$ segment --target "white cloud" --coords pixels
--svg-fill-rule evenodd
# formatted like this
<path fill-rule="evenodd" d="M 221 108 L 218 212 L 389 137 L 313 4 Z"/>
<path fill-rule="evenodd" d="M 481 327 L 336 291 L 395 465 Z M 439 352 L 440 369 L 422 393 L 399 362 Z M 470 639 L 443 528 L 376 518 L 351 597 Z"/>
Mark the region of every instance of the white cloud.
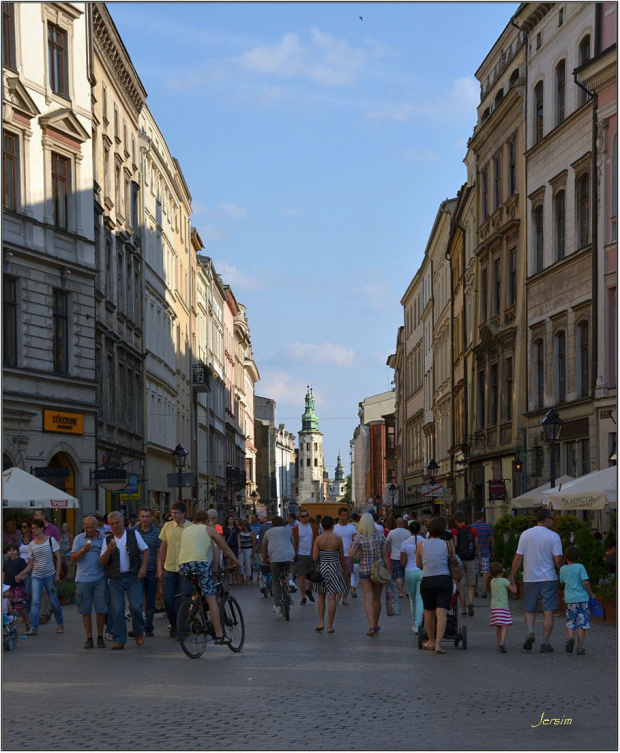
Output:
<path fill-rule="evenodd" d="M 225 239 L 227 237 L 225 232 L 218 227 L 214 225 L 210 224 L 201 225 L 201 226 L 197 229 L 203 241 L 217 241 Z"/>
<path fill-rule="evenodd" d="M 302 210 L 298 208 L 290 206 L 285 206 L 280 209 L 285 215 L 296 218 L 301 218 L 306 217 L 306 213 Z"/>
<path fill-rule="evenodd" d="M 418 150 L 410 148 L 403 151 L 403 155 L 406 161 L 416 164 L 426 164 L 436 162 L 438 158 L 437 152 L 429 148 Z"/>
<path fill-rule="evenodd" d="M 307 383 L 300 379 L 295 379 L 288 373 L 282 370 L 261 367 L 260 370 L 261 377 L 259 385 L 256 390 L 256 394 L 275 400 L 278 404 L 301 405 L 300 416 L 303 409 L 303 403 L 307 388 Z"/>
<path fill-rule="evenodd" d="M 247 213 L 246 209 L 237 205 L 225 202 L 221 202 L 219 205 L 223 212 L 234 218 L 242 218 L 246 217 Z"/>
<path fill-rule="evenodd" d="M 295 362 L 337 366 L 339 368 L 349 368 L 353 366 L 355 361 L 355 354 L 354 350 L 343 345 L 325 342 L 320 344 L 296 342 L 284 348 L 281 354 L 283 358 L 287 358 Z"/>
<path fill-rule="evenodd" d="M 462 77 L 451 82 L 446 90 L 430 96 L 420 92 L 416 94 L 416 98 L 412 101 L 378 106 L 368 112 L 369 117 L 379 120 L 392 120 L 398 122 L 408 122 L 415 119 L 440 120 L 453 119 L 457 117 L 464 116 L 471 118 L 471 114 L 476 108 L 479 102 L 479 85 L 474 77 Z"/>
<path fill-rule="evenodd" d="M 234 266 L 223 262 L 219 262 L 215 261 L 214 263 L 217 273 L 221 275 L 224 283 L 231 286 L 235 291 L 240 290 L 258 290 L 264 288 L 265 286 L 261 279 Z"/>

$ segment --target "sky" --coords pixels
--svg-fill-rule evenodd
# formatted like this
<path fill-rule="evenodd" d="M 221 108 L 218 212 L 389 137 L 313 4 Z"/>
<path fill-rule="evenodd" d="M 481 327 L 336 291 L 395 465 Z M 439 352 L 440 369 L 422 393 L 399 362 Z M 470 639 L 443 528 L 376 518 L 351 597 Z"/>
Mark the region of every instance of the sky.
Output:
<path fill-rule="evenodd" d="M 193 221 L 217 270 L 247 309 L 255 360 L 261 377 L 255 394 L 277 401 L 277 421 L 297 435 L 308 385 L 313 389 L 327 468 L 332 478 L 339 451 L 347 474 L 350 469 L 349 442 L 358 423 L 358 405 L 364 398 L 393 389 L 393 372 L 385 362 L 395 350 L 398 327 L 404 322 L 400 298 L 418 269 L 441 201 L 454 197 L 466 179 L 465 148 L 475 124 L 480 88 L 474 74 L 518 7 L 518 3 L 370 3 L 112 2 L 107 5 L 148 95 L 147 103 L 183 172 L 192 197 Z"/>

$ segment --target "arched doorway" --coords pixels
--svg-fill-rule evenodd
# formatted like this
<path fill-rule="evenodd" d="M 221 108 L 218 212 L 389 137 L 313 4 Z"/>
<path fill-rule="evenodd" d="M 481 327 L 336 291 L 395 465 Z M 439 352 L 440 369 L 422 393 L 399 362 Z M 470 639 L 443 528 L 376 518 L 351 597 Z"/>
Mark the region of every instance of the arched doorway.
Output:
<path fill-rule="evenodd" d="M 65 453 L 59 452 L 54 455 L 47 464 L 47 468 L 59 468 L 59 475 L 55 478 L 53 477 L 45 479 L 50 484 L 65 491 L 72 496 L 77 496 L 75 493 L 75 474 L 71 460 Z M 55 509 L 50 512 L 50 517 L 53 523 L 60 529 L 63 523 L 66 521 L 73 536 L 76 532 L 76 509 Z"/>

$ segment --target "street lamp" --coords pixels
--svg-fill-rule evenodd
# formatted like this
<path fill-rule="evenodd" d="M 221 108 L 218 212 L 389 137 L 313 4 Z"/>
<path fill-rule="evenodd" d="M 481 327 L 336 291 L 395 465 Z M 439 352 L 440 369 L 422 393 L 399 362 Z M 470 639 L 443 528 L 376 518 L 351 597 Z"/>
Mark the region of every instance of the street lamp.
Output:
<path fill-rule="evenodd" d="M 254 490 L 250 495 L 250 496 L 252 500 L 253 510 L 253 514 L 256 514 L 256 501 L 258 497 L 257 492 Z"/>
<path fill-rule="evenodd" d="M 540 422 L 543 429 L 545 442 L 549 445 L 550 465 L 550 488 L 554 488 L 556 471 L 554 446 L 557 444 L 563 423 L 563 421 L 552 408 Z"/>
<path fill-rule="evenodd" d="M 379 494 L 376 494 L 374 498 L 377 514 L 379 514 L 379 503 L 381 500 L 381 498 Z"/>
<path fill-rule="evenodd" d="M 393 483 L 389 486 L 389 492 L 391 499 L 391 505 L 392 515 L 394 511 L 394 503 L 395 495 L 397 490 L 397 486 Z"/>
<path fill-rule="evenodd" d="M 431 459 L 426 467 L 428 477 L 429 477 L 432 484 L 435 481 L 439 467 L 435 460 Z"/>
<path fill-rule="evenodd" d="M 178 477 L 178 498 L 180 502 L 182 499 L 182 471 L 187 459 L 188 451 L 179 443 L 171 454 L 173 455 L 177 467 Z"/>

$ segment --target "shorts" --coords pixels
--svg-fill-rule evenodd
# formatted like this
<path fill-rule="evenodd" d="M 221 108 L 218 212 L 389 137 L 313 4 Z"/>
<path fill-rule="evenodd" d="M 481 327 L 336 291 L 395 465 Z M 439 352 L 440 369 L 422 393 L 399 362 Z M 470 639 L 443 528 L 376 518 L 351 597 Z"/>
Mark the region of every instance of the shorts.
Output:
<path fill-rule="evenodd" d="M 178 570 L 179 574 L 186 580 L 190 580 L 195 576 L 197 580 L 200 592 L 203 597 L 207 597 L 214 596 L 216 592 L 215 581 L 212 574 L 210 562 L 193 561 L 191 562 L 183 563 L 179 565 Z"/>
<path fill-rule="evenodd" d="M 476 586 L 476 562 L 475 558 L 470 560 L 462 560 L 463 567 L 467 586 Z"/>
<path fill-rule="evenodd" d="M 392 569 L 391 574 L 392 580 L 400 579 L 401 581 L 404 577 L 404 566 L 400 564 L 400 562 L 392 560 Z"/>
<path fill-rule="evenodd" d="M 296 571 L 298 576 L 305 575 L 307 574 L 309 567 L 312 562 L 312 558 L 311 555 L 298 555 L 296 563 Z"/>
<path fill-rule="evenodd" d="M 479 572 L 481 574 L 488 573 L 490 569 L 490 555 L 481 555 L 480 559 Z"/>
<path fill-rule="evenodd" d="M 438 576 L 422 577 L 420 587 L 420 591 L 425 609 L 431 611 L 440 608 L 448 610 L 450 607 L 450 602 L 452 594 L 452 580 L 450 575 L 436 575 Z"/>
<path fill-rule="evenodd" d="M 78 609 L 78 613 L 82 615 L 91 615 L 93 606 L 97 614 L 107 614 L 108 610 L 108 603 L 106 591 L 106 578 L 104 577 L 96 581 L 88 582 L 76 582 L 76 589 L 75 598 Z"/>
<path fill-rule="evenodd" d="M 345 563 L 345 573 L 350 574 L 354 573 L 354 558 L 346 556 L 344 557 Z"/>
<path fill-rule="evenodd" d="M 524 604 L 526 612 L 537 612 L 538 604 L 539 597 L 542 597 L 542 607 L 543 611 L 553 611 L 557 609 L 558 605 L 557 580 L 552 581 L 524 582 L 523 586 L 524 592 Z"/>
<path fill-rule="evenodd" d="M 566 627 L 572 629 L 590 629 L 590 616 L 588 602 L 581 602 L 579 603 L 566 603 Z"/>

